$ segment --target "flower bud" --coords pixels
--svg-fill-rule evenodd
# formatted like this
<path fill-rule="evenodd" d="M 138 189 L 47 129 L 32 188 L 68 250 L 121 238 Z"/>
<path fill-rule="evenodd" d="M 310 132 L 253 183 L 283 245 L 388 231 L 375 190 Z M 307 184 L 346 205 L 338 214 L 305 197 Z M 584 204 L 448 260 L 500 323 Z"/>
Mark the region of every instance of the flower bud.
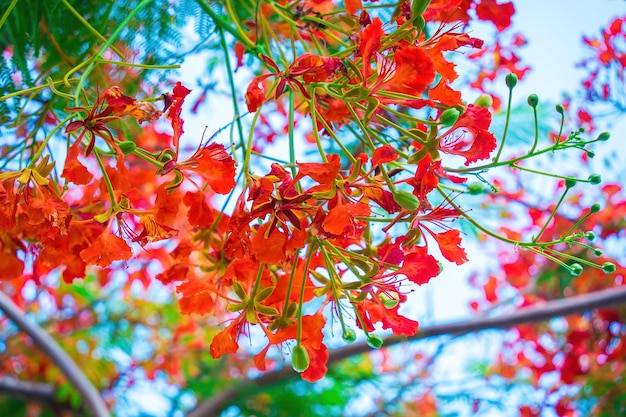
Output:
<path fill-rule="evenodd" d="M 346 328 L 347 329 L 344 329 L 342 337 L 347 343 L 353 343 L 356 339 L 356 333 L 354 330 Z"/>
<path fill-rule="evenodd" d="M 603 251 L 597 248 L 594 248 L 593 251 L 594 255 L 600 257 L 598 256 L 602 256 L 603 252 Z"/>
<path fill-rule="evenodd" d="M 419 206 L 419 201 L 417 197 L 411 193 L 406 191 L 401 190 L 397 190 L 394 194 L 394 201 L 404 209 L 412 211 L 418 210 Z"/>
<path fill-rule="evenodd" d="M 530 94 L 528 97 L 527 101 L 530 106 L 534 108 L 536 108 L 538 104 L 538 96 L 535 94 Z"/>
<path fill-rule="evenodd" d="M 569 266 L 569 268 L 570 274 L 574 276 L 579 276 L 581 275 L 583 271 L 583 267 L 579 264 L 577 263 L 575 263 Z"/>
<path fill-rule="evenodd" d="M 460 113 L 456 108 L 452 107 L 453 108 L 449 108 L 442 112 L 439 119 L 439 123 L 445 126 L 450 126 L 454 124 L 456 122 L 460 115 Z"/>
<path fill-rule="evenodd" d="M 586 232 L 585 233 L 585 238 L 589 241 L 590 241 L 594 240 L 596 236 L 594 232 L 592 231 L 588 231 Z"/>
<path fill-rule="evenodd" d="M 367 344 L 371 347 L 375 349 L 379 349 L 383 344 L 383 339 L 378 336 L 374 334 L 369 334 L 367 337 Z"/>
<path fill-rule="evenodd" d="M 292 366 L 295 371 L 300 373 L 305 371 L 309 366 L 310 362 L 308 353 L 306 349 L 302 345 L 298 344 L 293 348 L 292 355 L 291 360 L 292 358 Z"/>
<path fill-rule="evenodd" d="M 506 84 L 509 89 L 513 89 L 516 85 L 518 81 L 518 76 L 512 73 L 510 73 L 506 75 L 505 80 Z"/>
<path fill-rule="evenodd" d="M 564 115 L 564 108 L 561 104 L 557 104 L 556 106 L 556 110 L 559 114 Z"/>
<path fill-rule="evenodd" d="M 599 203 L 596 203 L 592 205 L 590 209 L 590 213 L 596 213 L 600 211 L 601 207 Z"/>
<path fill-rule="evenodd" d="M 482 182 L 477 181 L 469 184 L 467 188 L 468 193 L 472 195 L 477 195 L 483 193 L 485 190 L 484 186 Z"/>
<path fill-rule="evenodd" d="M 591 174 L 588 179 L 591 185 L 597 185 L 601 183 L 602 179 L 600 174 Z"/>
<path fill-rule="evenodd" d="M 492 106 L 493 102 L 493 100 L 491 96 L 487 94 L 483 94 L 478 97 L 474 103 L 474 106 L 487 108 Z"/>
<path fill-rule="evenodd" d="M 610 133 L 608 132 L 603 132 L 598 136 L 597 140 L 602 141 L 607 141 L 610 137 Z"/>
<path fill-rule="evenodd" d="M 577 181 L 577 179 L 573 178 L 566 178 L 565 181 L 565 187 L 568 189 L 572 188 L 576 185 Z"/>
<path fill-rule="evenodd" d="M 615 272 L 616 268 L 615 264 L 610 262 L 607 262 L 603 264 L 602 267 L 603 272 L 608 273 L 606 274 Z"/>

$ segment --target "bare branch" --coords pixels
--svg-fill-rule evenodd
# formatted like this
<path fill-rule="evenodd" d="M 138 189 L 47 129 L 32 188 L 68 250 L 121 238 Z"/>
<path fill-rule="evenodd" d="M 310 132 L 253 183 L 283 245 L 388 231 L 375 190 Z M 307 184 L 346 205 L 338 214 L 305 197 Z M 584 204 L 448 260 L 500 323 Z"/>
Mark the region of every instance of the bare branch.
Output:
<path fill-rule="evenodd" d="M 51 336 L 35 323 L 28 320 L 23 312 L 7 295 L 0 291 L 0 309 L 25 333 L 32 338 L 35 343 L 60 369 L 70 382 L 81 395 L 87 409 L 91 410 L 95 417 L 109 417 L 110 414 L 106 406 L 99 393 L 90 382 L 78 366 L 72 359 L 57 343 Z"/>
<path fill-rule="evenodd" d="M 520 309 L 513 313 L 496 317 L 481 317 L 455 323 L 436 325 L 420 329 L 417 334 L 411 337 L 391 336 L 384 338 L 384 345 L 389 346 L 405 342 L 445 335 L 457 336 L 488 329 L 506 329 L 520 324 L 537 322 L 547 320 L 552 318 L 582 313 L 591 310 L 626 303 L 626 287 L 608 289 L 590 293 L 547 302 Z M 265 374 L 260 377 L 223 390 L 215 396 L 200 403 L 194 410 L 189 413 L 187 417 L 210 417 L 218 415 L 221 410 L 230 403 L 238 398 L 241 392 L 248 387 L 260 387 L 275 383 L 297 375 L 290 366 L 283 369 Z M 372 350 L 364 341 L 333 350 L 329 355 L 328 365 L 355 355 L 368 352 Z"/>
<path fill-rule="evenodd" d="M 20 380 L 16 378 L 3 376 L 0 379 L 0 395 L 2 395 L 26 401 L 30 401 L 43 403 L 47 403 L 55 400 L 56 389 L 53 385 L 45 383 L 40 383 Z"/>
<path fill-rule="evenodd" d="M 3 376 L 0 379 L 0 396 L 6 396 L 14 399 L 18 399 L 27 402 L 33 402 L 40 403 L 59 415 L 64 411 L 71 411 L 72 407 L 68 404 L 59 401 L 56 396 L 57 388 L 51 384 L 26 381 L 11 377 Z"/>

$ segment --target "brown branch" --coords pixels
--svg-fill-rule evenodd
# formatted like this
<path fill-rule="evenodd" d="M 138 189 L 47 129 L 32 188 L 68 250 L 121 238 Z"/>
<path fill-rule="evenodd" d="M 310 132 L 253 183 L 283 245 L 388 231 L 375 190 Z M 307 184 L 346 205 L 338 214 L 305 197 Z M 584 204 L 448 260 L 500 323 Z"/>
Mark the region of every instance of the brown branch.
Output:
<path fill-rule="evenodd" d="M 58 415 L 64 411 L 69 411 L 73 410 L 70 405 L 59 401 L 56 396 L 57 388 L 51 384 L 26 381 L 20 380 L 16 378 L 4 376 L 0 376 L 0 396 L 5 396 L 14 399 L 16 399 L 31 403 L 33 402 L 42 404 L 50 409 Z"/>
<path fill-rule="evenodd" d="M 420 329 L 417 334 L 411 337 L 389 336 L 383 339 L 386 346 L 438 336 L 446 335 L 457 336 L 488 329 L 505 329 L 521 324 L 543 321 L 556 317 L 578 314 L 591 310 L 626 303 L 626 286 L 546 302 L 521 309 L 515 312 L 497 317 L 481 317 L 455 323 L 436 325 Z M 290 366 L 283 369 L 265 374 L 258 378 L 246 381 L 222 391 L 213 397 L 201 402 L 194 410 L 189 413 L 187 417 L 210 417 L 218 415 L 223 408 L 239 397 L 246 388 L 255 387 L 263 387 L 298 375 Z M 364 341 L 333 350 L 329 355 L 328 365 L 352 356 L 368 352 L 372 350 Z"/>
<path fill-rule="evenodd" d="M 39 326 L 35 323 L 28 320 L 24 313 L 7 295 L 0 291 L 0 308 L 18 327 L 22 331 L 28 335 L 35 343 L 59 368 L 78 392 L 80 393 L 86 408 L 90 410 L 95 417 L 110 417 L 110 414 L 106 406 L 99 393 L 90 382 L 78 366 L 72 359 L 58 344 L 54 339 Z"/>

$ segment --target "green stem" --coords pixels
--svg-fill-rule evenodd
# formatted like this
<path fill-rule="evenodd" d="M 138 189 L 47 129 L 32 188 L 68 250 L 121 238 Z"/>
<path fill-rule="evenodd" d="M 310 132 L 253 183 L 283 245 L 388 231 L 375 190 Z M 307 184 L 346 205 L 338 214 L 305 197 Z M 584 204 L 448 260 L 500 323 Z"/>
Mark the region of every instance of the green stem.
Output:
<path fill-rule="evenodd" d="M 534 127 L 535 133 L 532 147 L 528 153 L 531 154 L 535 151 L 536 147 L 538 144 L 539 130 L 538 117 L 537 110 L 536 106 L 533 106 L 534 122 Z"/>
<path fill-rule="evenodd" d="M 585 259 L 583 259 L 574 255 L 569 254 L 564 252 L 560 252 L 550 248 L 545 248 L 545 250 L 553 254 L 579 263 L 585 265 L 598 269 L 602 269 L 602 266 L 594 263 Z"/>
<path fill-rule="evenodd" d="M 250 162 L 250 158 L 252 154 L 251 150 L 252 150 L 254 134 L 254 128 L 256 124 L 258 117 L 259 117 L 261 108 L 259 108 L 255 113 L 250 127 L 250 131 L 248 135 L 248 142 L 245 149 L 244 155 L 244 159 L 243 163 L 242 172 L 248 173 L 249 169 Z"/>
<path fill-rule="evenodd" d="M 309 248 L 309 252 L 307 255 L 302 282 L 300 290 L 299 301 L 297 313 L 298 318 L 297 339 L 297 345 L 301 344 L 302 336 L 302 320 L 303 316 L 302 312 L 304 301 L 304 297 L 306 281 L 309 271 L 310 263 L 314 253 L 315 246 L 312 242 Z"/>
<path fill-rule="evenodd" d="M 295 100 L 293 90 L 290 89 L 289 94 L 288 128 L 289 154 L 289 160 L 291 167 L 292 175 L 295 179 L 297 172 L 295 152 L 294 127 Z M 298 182 L 298 188 L 301 188 Z M 301 189 L 298 190 L 301 192 Z"/>
<path fill-rule="evenodd" d="M 313 134 L 315 138 L 318 151 L 322 160 L 322 162 L 327 163 L 327 158 L 321 142 L 317 125 L 317 111 L 315 105 L 315 99 L 314 88 L 311 84 L 310 88 L 311 94 L 311 100 L 310 104 L 311 112 L 312 126 Z"/>
<path fill-rule="evenodd" d="M 250 300 L 254 300 L 258 291 L 265 266 L 265 263 L 261 262 L 258 269 L 257 274 L 255 278 L 254 286 L 250 295 Z"/>
<path fill-rule="evenodd" d="M 45 89 L 50 87 L 49 82 L 48 84 L 42 85 L 37 86 L 22 90 L 11 93 L 4 96 L 0 97 L 0 101 L 4 101 L 10 98 L 37 92 Z M 51 83 L 55 86 L 59 84 L 64 83 L 64 81 L 54 81 Z M 79 81 L 78 77 L 72 79 L 68 79 L 68 83 L 73 82 Z"/>
<path fill-rule="evenodd" d="M 493 160 L 493 162 L 498 162 L 504 148 L 505 142 L 507 135 L 509 126 L 510 118 L 512 103 L 512 93 L 513 89 L 509 87 L 509 92 L 507 108 L 504 131 L 502 136 L 502 140 L 496 156 Z"/>
<path fill-rule="evenodd" d="M 541 249 L 540 249 L 536 247 L 527 247 L 526 249 L 530 250 L 532 252 L 544 257 L 549 260 L 561 266 L 570 271 L 572 270 L 571 267 L 564 262 L 554 256 L 549 254 L 545 252 L 545 248 Z"/>
<path fill-rule="evenodd" d="M 154 69 L 163 70 L 174 69 L 178 69 L 182 66 L 180 64 L 162 65 L 141 64 L 135 63 L 129 63 L 121 61 L 117 61 L 101 58 L 97 58 L 98 63 L 102 63 L 120 66 L 126 67 L 130 67 L 146 69 Z"/>
<path fill-rule="evenodd" d="M 49 141 L 58 130 L 65 125 L 65 123 L 72 119 L 73 115 L 70 115 L 60 122 L 48 133 L 39 147 L 37 151 L 33 156 L 29 165 L 29 167 L 34 167 L 37 162 L 46 148 Z"/>
<path fill-rule="evenodd" d="M 340 252 L 336 250 L 336 247 L 332 244 L 325 241 L 320 241 L 319 243 L 321 251 L 324 256 L 328 256 L 326 249 L 328 249 L 333 252 L 334 255 L 338 257 L 351 272 L 361 281 L 363 277 L 359 271 L 354 267 L 353 263 Z M 330 266 L 332 270 L 332 262 Z"/>
<path fill-rule="evenodd" d="M 319 120 L 333 140 L 342 150 L 352 164 L 356 163 L 356 158 L 352 154 L 345 146 L 342 142 L 335 134 L 332 129 L 321 115 L 318 112 L 317 116 L 319 116 Z M 312 108 L 312 112 L 317 113 L 316 109 Z"/>
<path fill-rule="evenodd" d="M 237 90 L 235 86 L 235 82 L 233 77 L 233 73 L 229 55 L 229 52 L 223 30 L 221 29 L 222 28 L 218 29 L 220 37 L 220 44 L 223 51 L 223 55 L 225 60 L 225 65 L 227 70 L 229 86 L 231 91 L 231 96 L 237 128 L 239 135 L 239 139 L 240 145 L 243 149 L 245 144 L 244 140 L 243 129 L 241 122 L 239 108 L 237 101 Z M 231 144 L 232 142 L 232 135 L 231 137 Z"/>
<path fill-rule="evenodd" d="M 523 171 L 540 175 L 547 176 L 559 179 L 568 180 L 573 180 L 579 182 L 589 183 L 591 181 L 588 179 L 586 180 L 573 177 L 560 175 L 528 168 L 511 163 L 509 167 Z"/>
<path fill-rule="evenodd" d="M 114 206 L 117 204 L 115 195 L 110 178 L 109 178 L 99 153 L 97 149 L 93 149 L 93 153 L 97 161 L 102 173 L 112 206 Z"/>
<path fill-rule="evenodd" d="M 482 171 L 496 167 L 510 165 L 520 161 L 534 157 L 541 154 L 554 151 L 556 148 L 556 143 L 546 148 L 544 148 L 531 154 L 526 154 L 519 157 L 504 161 L 494 162 L 478 166 L 467 168 L 453 168 L 443 167 L 444 171 L 448 172 L 463 173 L 468 173 L 478 171 Z"/>
<path fill-rule="evenodd" d="M 106 43 L 107 39 L 101 34 L 76 10 L 74 8 L 67 0 L 60 0 L 68 10 L 101 42 Z M 115 47 L 111 46 L 111 48 L 120 58 L 124 58 L 123 54 Z"/>
<path fill-rule="evenodd" d="M 149 5 L 154 0 L 144 0 L 134 7 L 116 28 L 111 35 L 102 46 L 98 53 L 91 59 L 87 68 L 80 78 L 74 96 L 74 102 L 77 107 L 79 104 L 79 96 L 83 88 L 83 86 L 87 78 L 93 70 L 98 60 L 104 52 L 112 46 L 126 27 L 142 9 Z"/>
<path fill-rule="evenodd" d="M 2 27 L 15 6 L 19 0 L 12 0 L 8 7 L 0 19 L 0 28 L 2 28 Z"/>
<path fill-rule="evenodd" d="M 73 99 L 73 96 L 70 94 L 62 92 L 56 89 L 56 88 L 53 81 L 50 77 L 46 77 L 46 82 L 51 91 L 55 94 L 61 97 L 63 97 L 67 99 Z"/>
<path fill-rule="evenodd" d="M 533 242 L 537 242 L 541 237 L 547 228 L 549 224 L 556 214 L 557 210 L 564 200 L 569 188 L 566 188 L 562 194 L 559 200 L 556 205 L 551 212 L 549 218 L 545 221 L 543 226 L 539 233 L 536 237 L 532 239 Z"/>
<path fill-rule="evenodd" d="M 457 205 L 452 199 L 448 197 L 447 193 L 438 185 L 437 188 L 438 192 L 443 196 L 446 201 L 460 213 L 460 215 L 468 221 L 477 228 L 488 235 L 498 240 L 515 245 L 520 245 L 521 242 L 510 239 L 500 235 L 488 229 L 483 226 L 470 216 Z"/>
<path fill-rule="evenodd" d="M 291 296 L 291 292 L 293 285 L 297 268 L 299 257 L 299 249 L 295 254 L 291 272 L 290 274 L 286 292 L 283 304 L 283 311 L 282 316 L 287 320 L 286 314 L 288 309 L 290 296 Z"/>

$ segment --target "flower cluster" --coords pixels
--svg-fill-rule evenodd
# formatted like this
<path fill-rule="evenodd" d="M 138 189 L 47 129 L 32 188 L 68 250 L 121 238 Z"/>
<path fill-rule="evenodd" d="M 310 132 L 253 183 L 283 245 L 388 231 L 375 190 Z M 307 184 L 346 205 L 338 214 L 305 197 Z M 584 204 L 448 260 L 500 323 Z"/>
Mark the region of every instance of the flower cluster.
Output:
<path fill-rule="evenodd" d="M 576 136 L 541 147 L 536 142 L 528 153 L 510 160 L 503 152 L 506 132 L 499 141 L 491 131 L 493 100 L 485 95 L 469 104 L 453 84 L 459 77 L 452 55 L 467 52 L 472 59 L 506 55 L 499 44 L 490 49 L 463 31 L 470 10 L 502 31 L 510 25 L 513 4 L 493 1 L 402 1 L 393 14 L 372 12 L 359 0 L 352 0 L 341 10 L 333 1 L 306 2 L 306 8 L 267 1 L 253 18 L 231 14 L 239 64 L 243 66 L 244 54 L 258 58 L 260 67 L 236 105 L 247 105 L 249 134 L 239 124 L 239 139 L 227 147 L 212 140 L 203 141 L 188 158 L 181 149 L 184 122 L 182 110 L 190 90 L 179 81 L 162 97 L 140 100 L 126 95 L 121 87 L 109 86 L 89 105 L 71 107 L 51 118 L 67 137 L 67 155 L 60 178 L 54 177 L 54 152 L 46 150 L 51 134 L 34 148 L 27 166 L 0 174 L 1 279 L 19 279 L 29 272 L 36 280 L 58 269 L 67 283 L 84 277 L 89 266 L 102 267 L 105 280 L 122 271 L 147 283 L 152 278 L 177 289 L 181 312 L 227 318 L 229 322 L 212 340 L 209 353 L 215 358 L 238 351 L 241 336 L 257 325 L 267 341 L 255 357 L 255 366 L 263 372 L 271 364 L 268 353 L 272 346 L 293 345 L 292 365 L 309 382 L 324 377 L 328 355 L 323 332 L 329 313 L 337 317 L 345 341 L 354 341 L 360 328 L 371 347 L 381 347 L 382 339 L 375 332 L 381 328 L 406 337 L 418 332 L 418 323 L 400 311 L 413 288 L 436 278 L 446 263 L 461 265 L 468 261 L 457 220 L 464 218 L 484 232 L 534 254 L 557 258 L 562 244 L 580 240 L 579 222 L 560 238 L 544 239 L 557 207 L 528 233 L 539 232 L 530 240 L 494 233 L 479 224 L 462 206 L 463 199 L 487 194 L 480 184 L 469 182 L 489 170 L 504 167 L 524 169 L 524 161 L 549 152 L 584 148 L 593 142 Z M 290 154 L 271 157 L 259 151 L 278 136 L 286 137 Z M 270 118 L 287 117 L 281 134 L 260 129 L 271 126 Z M 170 121 L 172 134 L 159 133 L 152 125 L 163 116 Z M 485 91 L 483 81 L 497 76 L 484 68 L 476 78 L 475 87 Z M 233 210 L 219 208 L 216 195 L 229 196 Z M 515 55 L 502 65 L 521 76 Z M 505 81 L 512 91 L 518 78 L 509 73 Z M 564 180 L 568 190 L 580 179 L 569 177 Z M 304 158 L 305 147 L 316 156 Z M 573 274 L 581 271 L 562 262 Z M 163 111 L 154 105 L 162 100 Z"/>

